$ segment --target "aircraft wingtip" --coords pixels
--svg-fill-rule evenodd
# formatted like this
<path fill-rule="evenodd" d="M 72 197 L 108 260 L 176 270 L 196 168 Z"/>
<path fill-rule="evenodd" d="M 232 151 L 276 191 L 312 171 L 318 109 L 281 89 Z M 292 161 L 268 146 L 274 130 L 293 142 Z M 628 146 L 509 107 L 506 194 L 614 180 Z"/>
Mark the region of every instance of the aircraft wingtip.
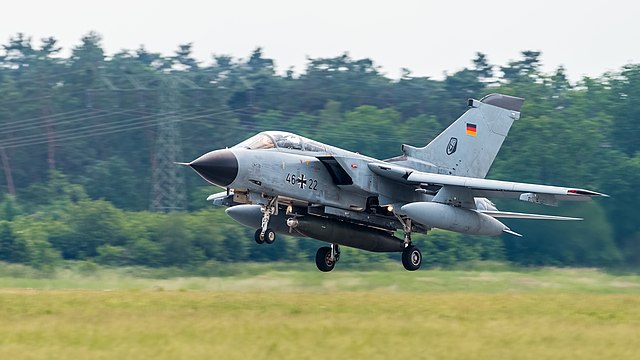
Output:
<path fill-rule="evenodd" d="M 519 237 L 523 237 L 524 236 L 520 234 L 516 232 L 515 232 L 508 228 L 504 228 L 506 229 L 503 229 L 504 234 L 505 233 Z"/>
<path fill-rule="evenodd" d="M 576 195 L 580 196 L 597 197 L 595 196 L 602 197 L 610 197 L 609 195 L 589 190 L 581 189 L 569 189 L 567 192 L 568 195 Z"/>
<path fill-rule="evenodd" d="M 179 165 L 190 166 L 190 163 L 182 162 L 174 162 L 174 164 Z"/>

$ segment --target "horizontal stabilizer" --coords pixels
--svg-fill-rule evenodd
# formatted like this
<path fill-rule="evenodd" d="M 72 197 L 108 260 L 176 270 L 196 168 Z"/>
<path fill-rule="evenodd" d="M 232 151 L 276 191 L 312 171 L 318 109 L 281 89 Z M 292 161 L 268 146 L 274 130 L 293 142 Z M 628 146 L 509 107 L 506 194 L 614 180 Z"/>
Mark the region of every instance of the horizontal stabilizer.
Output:
<path fill-rule="evenodd" d="M 528 219 L 551 220 L 572 221 L 576 221 L 583 220 L 582 218 L 566 217 L 562 216 L 558 216 L 538 214 L 534 214 L 511 212 L 493 211 L 487 210 L 483 210 L 478 212 L 480 212 L 495 218 L 501 218 L 524 219 Z"/>

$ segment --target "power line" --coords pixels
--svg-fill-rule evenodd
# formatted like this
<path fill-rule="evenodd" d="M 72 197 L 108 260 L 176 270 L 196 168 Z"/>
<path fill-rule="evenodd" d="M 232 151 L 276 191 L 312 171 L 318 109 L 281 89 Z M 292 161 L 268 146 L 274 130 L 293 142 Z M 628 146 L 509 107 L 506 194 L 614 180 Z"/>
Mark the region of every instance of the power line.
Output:
<path fill-rule="evenodd" d="M 45 118 L 43 120 L 55 121 L 55 126 L 57 127 L 61 125 L 81 121 L 85 121 L 90 120 L 97 119 L 115 114 L 131 112 L 128 110 L 124 110 L 117 112 L 111 112 L 104 110 L 94 109 L 96 110 L 89 110 L 67 117 L 63 117 L 55 118 L 53 117 L 49 119 Z M 17 127 L 6 129 L 3 128 L 3 131 L 0 131 L 0 134 L 23 132 L 40 128 L 47 127 L 47 124 L 37 123 L 39 122 L 35 122 L 30 124 L 26 124 L 21 127 Z"/>
<path fill-rule="evenodd" d="M 92 126 L 79 129 L 66 133 L 62 136 L 56 137 L 56 142 L 92 136 L 110 134 L 119 132 L 145 128 L 156 125 L 157 120 L 157 116 L 166 116 L 167 114 L 160 113 L 125 120 L 130 123 L 116 125 L 100 124 L 105 126 Z M 21 139 L 12 143 L 0 143 L 0 147 L 11 148 L 34 145 L 45 143 L 46 134 L 42 134 L 39 138 L 31 139 Z M 216 114 L 208 112 L 202 115 L 202 111 L 190 113 L 188 112 L 171 114 L 175 116 L 184 114 L 191 115 L 184 118 L 174 120 L 178 122 L 201 118 Z M 138 123 L 139 119 L 144 121 Z M 201 115 L 195 115 L 199 113 Z"/>
<path fill-rule="evenodd" d="M 238 126 L 227 123 L 228 119 L 222 119 L 218 122 L 211 122 L 211 117 L 207 123 L 203 122 L 207 117 L 224 113 L 231 113 L 247 115 L 255 115 L 255 108 L 241 108 L 241 109 L 218 112 L 212 110 L 188 111 L 188 110 L 172 113 L 166 112 L 157 114 L 138 109 L 133 109 L 117 111 L 97 110 L 104 112 L 91 118 L 100 118 L 127 113 L 145 114 L 141 116 L 97 124 L 93 124 L 77 128 L 63 130 L 56 133 L 56 143 L 66 139 L 110 133 L 148 127 L 147 124 L 155 121 L 155 116 L 166 116 L 170 115 L 179 116 L 187 115 L 187 117 L 178 121 L 194 120 L 201 125 L 212 126 L 233 130 L 246 131 L 250 130 L 245 126 Z M 47 135 L 43 134 L 29 135 L 11 138 L 1 144 L 8 148 L 25 146 L 43 143 Z M 337 130 L 325 128 L 319 131 L 322 135 L 339 136 L 344 139 L 355 140 L 362 140 L 363 137 L 355 133 L 346 134 Z M 297 132 L 319 133 L 312 123 L 306 124 L 302 123 L 294 127 L 286 125 L 279 129 Z M 394 135 L 376 141 L 388 143 L 395 143 L 402 140 L 395 139 Z M 357 124 L 356 129 L 364 132 L 370 129 L 369 124 Z M 278 113 L 287 116 L 300 116 L 300 113 L 284 111 L 278 111 Z M 440 130 L 431 130 L 419 129 L 426 135 L 436 135 Z M 306 114 L 312 118 L 316 116 Z M 268 130 L 280 130 L 278 129 L 264 129 Z"/>
<path fill-rule="evenodd" d="M 141 119 L 151 117 L 154 115 L 150 115 L 137 118 L 127 118 L 122 120 L 104 123 L 93 124 L 85 126 L 75 128 L 60 130 L 56 132 L 56 136 L 63 136 L 67 134 L 71 134 L 88 130 L 95 129 L 100 130 L 103 128 L 108 128 L 112 126 L 120 124 L 124 124 Z M 46 134 L 32 134 L 13 138 L 0 142 L 1 146 L 9 146 L 19 142 L 33 140 L 44 136 Z M 112 115 L 110 114 L 105 114 L 104 116 Z M 85 118 L 81 118 L 81 120 Z"/>
<path fill-rule="evenodd" d="M 164 115 L 162 114 L 150 115 L 148 117 L 149 119 L 141 123 L 133 124 L 123 127 L 122 125 L 109 128 L 94 130 L 87 132 L 79 132 L 76 134 L 67 134 L 67 136 L 56 138 L 56 142 L 60 142 L 77 139 L 101 135 L 113 134 L 122 132 L 147 128 L 158 125 L 155 116 Z M 220 115 L 233 112 L 233 110 L 224 110 L 226 111 L 214 112 L 206 111 L 204 114 L 195 112 L 189 116 L 173 120 L 176 122 L 188 121 L 197 119 L 201 119 L 206 117 Z M 7 149 L 19 147 L 43 144 L 47 142 L 47 140 L 35 140 L 27 142 L 7 146 L 1 145 L 0 146 Z"/>
<path fill-rule="evenodd" d="M 50 119 L 55 119 L 61 117 L 70 116 L 77 113 L 91 111 L 86 108 L 81 108 L 83 109 L 79 109 L 66 112 L 53 114 L 48 116 L 42 116 L 24 119 L 8 122 L 2 124 L 2 129 L 5 130 L 13 128 L 11 127 L 19 126 L 36 122 L 49 118 Z"/>

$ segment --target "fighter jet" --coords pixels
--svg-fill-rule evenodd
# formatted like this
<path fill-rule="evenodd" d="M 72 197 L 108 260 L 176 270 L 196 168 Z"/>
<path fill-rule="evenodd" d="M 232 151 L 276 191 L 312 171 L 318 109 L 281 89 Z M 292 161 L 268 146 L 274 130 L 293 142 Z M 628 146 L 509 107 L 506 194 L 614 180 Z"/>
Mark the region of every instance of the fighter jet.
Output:
<path fill-rule="evenodd" d="M 227 206 L 226 213 L 237 222 L 255 229 L 255 243 L 270 244 L 276 240 L 276 233 L 313 238 L 330 244 L 318 249 L 315 257 L 318 270 L 325 272 L 331 271 L 340 258 L 340 245 L 375 252 L 400 252 L 404 268 L 412 272 L 421 267 L 422 255 L 411 239 L 413 232 L 425 233 L 434 227 L 466 234 L 496 236 L 504 233 L 521 236 L 497 219 L 504 218 L 563 220 L 582 220 L 577 218 L 499 211 L 488 198 L 512 198 L 539 204 L 555 205 L 560 201 L 582 201 L 605 195 L 591 190 L 484 179 L 514 121 L 518 120 L 524 99 L 500 94 L 490 94 L 480 100 L 468 99 L 468 110 L 425 147 L 402 146 L 402 155 L 384 160 L 380 160 L 319 142 L 291 133 L 279 131 L 262 132 L 230 148 L 211 151 L 186 164 L 208 182 L 227 190 L 208 196 L 214 205 Z M 403 234 L 402 239 L 394 235 L 397 230 Z"/>

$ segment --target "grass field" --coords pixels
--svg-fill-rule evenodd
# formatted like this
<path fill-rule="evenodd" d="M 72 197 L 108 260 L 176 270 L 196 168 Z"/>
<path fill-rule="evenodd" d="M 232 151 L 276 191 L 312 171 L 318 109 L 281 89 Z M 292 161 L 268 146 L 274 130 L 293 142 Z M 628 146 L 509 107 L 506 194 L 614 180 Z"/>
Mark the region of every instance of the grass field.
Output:
<path fill-rule="evenodd" d="M 591 269 L 537 269 L 525 271 L 422 271 L 411 273 L 396 269 L 384 271 L 344 271 L 327 274 L 310 271 L 271 270 L 255 265 L 254 269 L 238 276 L 212 277 L 150 278 L 122 270 L 103 270 L 90 274 L 64 269 L 44 278 L 41 274 L 19 277 L 0 276 L 0 359 L 84 359 L 88 358 L 159 359 L 286 359 L 327 358 L 400 359 L 404 358 L 473 359 L 637 359 L 640 353 L 640 277 L 635 275 L 617 276 Z"/>

